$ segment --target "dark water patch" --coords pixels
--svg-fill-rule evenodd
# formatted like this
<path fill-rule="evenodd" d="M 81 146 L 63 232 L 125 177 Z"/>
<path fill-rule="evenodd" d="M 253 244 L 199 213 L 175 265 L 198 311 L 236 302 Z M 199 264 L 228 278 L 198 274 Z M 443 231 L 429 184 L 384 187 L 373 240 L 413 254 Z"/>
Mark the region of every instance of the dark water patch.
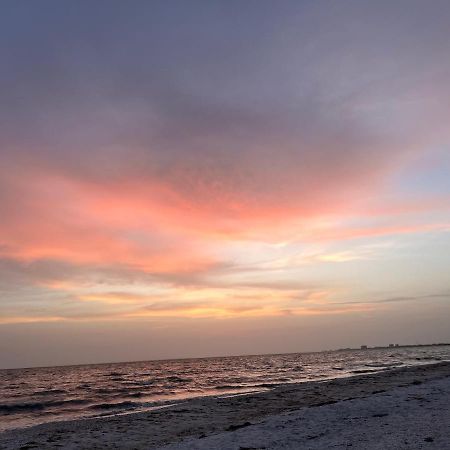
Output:
<path fill-rule="evenodd" d="M 42 410 L 54 407 L 58 407 L 70 405 L 81 405 L 91 403 L 87 400 L 75 399 L 70 399 L 68 400 L 64 400 L 44 402 L 30 402 L 7 404 L 0 404 L 0 413 L 7 414 L 5 415 L 12 414 L 19 412 L 34 411 Z"/>
<path fill-rule="evenodd" d="M 170 376 L 166 378 L 166 381 L 168 381 L 172 383 L 187 383 L 193 381 L 192 378 L 185 378 L 177 376 Z"/>
<path fill-rule="evenodd" d="M 140 403 L 133 402 L 129 401 L 123 401 L 125 402 L 113 403 L 104 403 L 93 405 L 90 406 L 89 409 L 96 410 L 106 410 L 119 408 L 124 409 L 128 409 L 136 407 L 140 405 Z"/>
<path fill-rule="evenodd" d="M 439 361 L 443 358 L 432 356 L 423 356 L 421 357 L 416 357 L 415 359 L 419 361 L 430 361 L 434 360 Z"/>
<path fill-rule="evenodd" d="M 214 387 L 214 389 L 219 390 L 226 390 L 235 389 L 239 389 L 243 388 L 242 386 L 228 385 L 218 385 Z"/>
<path fill-rule="evenodd" d="M 253 425 L 249 422 L 244 422 L 246 423 L 238 424 L 233 424 L 229 426 L 226 430 L 229 431 L 233 431 L 237 430 L 241 428 L 247 427 Z"/>
<path fill-rule="evenodd" d="M 156 384 L 157 384 L 158 380 L 151 379 L 153 380 L 127 380 L 125 384 L 131 386 L 152 386 Z"/>
<path fill-rule="evenodd" d="M 279 383 L 260 383 L 262 384 L 257 384 L 249 386 L 247 387 L 256 388 L 272 388 L 276 387 L 280 385 Z"/>
<path fill-rule="evenodd" d="M 110 394 L 114 392 L 114 390 L 112 389 L 102 388 L 100 389 L 95 389 L 94 392 L 95 394 L 104 395 Z"/>
<path fill-rule="evenodd" d="M 59 394 L 67 394 L 67 391 L 62 389 L 49 389 L 47 390 L 36 391 L 31 395 L 36 395 L 43 396 Z"/>
<path fill-rule="evenodd" d="M 141 392 L 136 392 L 134 393 L 129 393 L 124 395 L 124 396 L 132 398 L 138 398 L 142 397 L 146 395 L 149 395 Z"/>
<path fill-rule="evenodd" d="M 353 370 L 349 373 L 358 374 L 369 373 L 378 372 L 377 370 L 363 369 L 356 369 L 358 370 Z"/>

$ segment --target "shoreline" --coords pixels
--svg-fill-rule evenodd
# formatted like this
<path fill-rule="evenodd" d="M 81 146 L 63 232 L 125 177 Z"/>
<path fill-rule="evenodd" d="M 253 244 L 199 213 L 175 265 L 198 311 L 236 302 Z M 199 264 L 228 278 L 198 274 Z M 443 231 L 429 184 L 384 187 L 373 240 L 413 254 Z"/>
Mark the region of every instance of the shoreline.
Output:
<path fill-rule="evenodd" d="M 138 412 L 122 415 L 48 423 L 25 428 L 13 429 L 0 433 L 0 450 L 43 448 L 92 449 L 109 448 L 150 449 L 177 443 L 185 439 L 200 439 L 226 432 L 231 432 L 258 422 L 272 416 L 289 413 L 302 409 L 307 409 L 329 405 L 338 407 L 344 401 L 370 397 L 401 387 L 411 386 L 419 388 L 423 383 L 444 379 L 450 376 L 450 361 L 389 369 L 384 371 L 322 381 L 311 381 L 279 386 L 269 391 L 229 397 L 201 397 L 192 399 L 152 411 Z"/>

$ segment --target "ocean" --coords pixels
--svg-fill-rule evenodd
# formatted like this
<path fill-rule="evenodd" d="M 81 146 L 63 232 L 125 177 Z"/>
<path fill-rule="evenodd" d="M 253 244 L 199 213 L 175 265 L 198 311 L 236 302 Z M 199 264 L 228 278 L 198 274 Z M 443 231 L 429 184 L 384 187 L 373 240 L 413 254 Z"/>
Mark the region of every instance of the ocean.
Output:
<path fill-rule="evenodd" d="M 303 382 L 353 376 L 359 374 L 388 370 L 397 367 L 431 363 L 443 360 L 450 360 L 450 345 L 439 346 L 399 347 L 362 350 L 344 350 L 309 353 L 223 357 L 70 366 L 0 370 L 0 431 L 48 422 L 131 413 L 166 407 L 193 397 L 210 396 L 222 397 L 268 390 L 283 384 Z"/>

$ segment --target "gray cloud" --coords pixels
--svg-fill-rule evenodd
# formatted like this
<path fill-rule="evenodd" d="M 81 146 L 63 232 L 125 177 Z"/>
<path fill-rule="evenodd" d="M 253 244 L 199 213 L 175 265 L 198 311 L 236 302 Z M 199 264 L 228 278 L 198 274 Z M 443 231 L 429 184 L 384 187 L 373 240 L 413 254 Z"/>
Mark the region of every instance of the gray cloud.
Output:
<path fill-rule="evenodd" d="M 2 37 L 5 67 L 0 78 L 2 97 L 2 152 L 7 159 L 19 159 L 19 164 L 51 166 L 57 171 L 106 183 L 132 175 L 136 179 L 158 178 L 201 207 L 232 204 L 237 196 L 251 206 L 286 202 L 311 207 L 319 200 L 332 206 L 340 189 L 350 189 L 356 182 L 374 182 L 403 154 L 423 142 L 433 143 L 421 123 L 422 114 L 435 115 L 441 106 L 421 101 L 411 105 L 411 97 L 431 83 L 445 85 L 449 67 L 446 16 L 449 4 L 437 2 L 425 7 L 423 2 L 408 2 L 408 15 L 403 14 L 406 2 L 373 6 L 370 2 L 345 2 L 341 5 L 285 2 L 275 12 L 269 3 L 228 4 L 200 2 L 195 5 L 136 2 L 134 6 L 126 8 L 119 2 L 78 3 L 66 8 L 51 0 L 36 4 L 9 5 L 2 16 Z M 436 99 L 449 96 L 447 90 Z M 331 184 L 342 188 L 330 190 Z"/>
<path fill-rule="evenodd" d="M 353 301 L 330 303 L 336 305 L 346 305 L 373 304 L 394 303 L 413 302 L 438 299 L 439 300 L 446 300 L 450 299 L 450 291 L 441 291 L 443 292 L 425 294 L 421 295 L 413 296 L 405 296 L 389 297 L 378 299 L 357 301 Z"/>

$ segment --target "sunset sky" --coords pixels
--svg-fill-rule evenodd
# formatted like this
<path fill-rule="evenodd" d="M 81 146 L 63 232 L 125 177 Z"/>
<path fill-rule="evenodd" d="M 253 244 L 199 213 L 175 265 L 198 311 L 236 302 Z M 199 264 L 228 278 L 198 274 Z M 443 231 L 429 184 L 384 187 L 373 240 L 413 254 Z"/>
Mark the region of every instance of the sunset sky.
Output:
<path fill-rule="evenodd" d="M 450 2 L 446 0 L 332 1 L 215 1 L 5 0 L 0 10 L 0 367 L 12 367 L 161 358 L 302 351 L 376 344 L 450 341 Z"/>

